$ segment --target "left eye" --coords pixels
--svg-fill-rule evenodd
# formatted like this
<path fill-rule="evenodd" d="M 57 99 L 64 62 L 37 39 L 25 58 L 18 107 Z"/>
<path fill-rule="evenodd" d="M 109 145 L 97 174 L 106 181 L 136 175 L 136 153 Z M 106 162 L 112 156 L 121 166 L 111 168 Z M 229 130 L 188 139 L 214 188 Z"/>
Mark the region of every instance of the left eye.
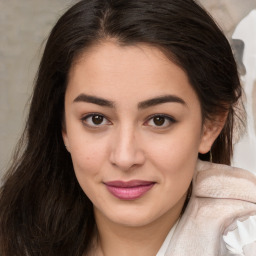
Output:
<path fill-rule="evenodd" d="M 172 118 L 172 117 L 164 115 L 156 115 L 152 117 L 146 122 L 146 126 L 147 125 L 158 128 L 165 128 L 169 126 L 176 121 Z"/>
<path fill-rule="evenodd" d="M 97 127 L 107 125 L 111 124 L 110 123 L 104 115 L 98 114 L 92 114 L 88 115 L 82 118 L 82 121 L 84 125 L 91 127 Z"/>

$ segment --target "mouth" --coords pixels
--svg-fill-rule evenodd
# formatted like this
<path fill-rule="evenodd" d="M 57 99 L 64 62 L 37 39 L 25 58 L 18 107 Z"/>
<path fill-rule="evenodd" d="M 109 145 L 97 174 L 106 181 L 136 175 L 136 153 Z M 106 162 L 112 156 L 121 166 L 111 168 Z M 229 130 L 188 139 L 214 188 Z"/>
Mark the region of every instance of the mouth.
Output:
<path fill-rule="evenodd" d="M 151 181 L 135 180 L 134 180 L 126 182 L 122 181 L 114 181 L 106 182 L 104 183 L 111 194 L 119 199 L 126 200 L 133 200 L 137 199 L 141 197 L 152 188 L 155 184 L 156 183 Z"/>

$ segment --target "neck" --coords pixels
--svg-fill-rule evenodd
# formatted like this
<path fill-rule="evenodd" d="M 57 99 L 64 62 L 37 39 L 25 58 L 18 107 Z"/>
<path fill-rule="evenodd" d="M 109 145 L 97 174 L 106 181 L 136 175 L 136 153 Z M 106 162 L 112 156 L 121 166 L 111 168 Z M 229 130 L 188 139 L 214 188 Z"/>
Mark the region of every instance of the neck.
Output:
<path fill-rule="evenodd" d="M 97 236 L 98 240 L 97 244 L 96 255 L 112 256 L 113 255 L 126 256 L 130 255 L 137 256 L 155 256 L 159 250 L 167 235 L 170 230 L 175 224 L 179 218 L 185 198 L 184 199 L 183 203 L 172 209 L 159 218 L 152 222 L 146 225 L 142 226 L 138 226 L 132 227 L 113 222 L 96 209 L 95 210 L 95 216 L 97 227 Z"/>

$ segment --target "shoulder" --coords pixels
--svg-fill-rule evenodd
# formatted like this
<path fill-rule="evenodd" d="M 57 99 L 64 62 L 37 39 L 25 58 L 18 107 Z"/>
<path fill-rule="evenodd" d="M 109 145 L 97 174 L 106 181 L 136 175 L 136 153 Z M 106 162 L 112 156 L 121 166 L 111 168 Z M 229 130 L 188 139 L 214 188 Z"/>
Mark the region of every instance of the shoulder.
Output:
<path fill-rule="evenodd" d="M 241 241 L 240 246 L 245 250 L 252 252 L 254 254 L 236 254 L 242 256 L 256 256 L 256 251 L 254 239 L 248 244 L 247 237 L 254 237 L 256 233 L 256 229 L 250 222 L 255 221 L 256 211 L 256 179 L 254 175 L 249 172 L 240 169 L 222 165 L 199 161 L 193 180 L 193 189 L 191 197 L 187 207 L 179 222 L 174 234 L 171 242 L 168 247 L 166 255 L 178 256 L 183 255 L 190 255 L 193 251 L 193 255 L 222 256 L 232 255 L 233 247 L 237 245 L 237 241 L 231 239 L 238 236 Z M 241 229 L 249 226 L 252 228 L 242 234 Z M 246 250 L 244 244 L 247 245 Z"/>
<path fill-rule="evenodd" d="M 229 166 L 225 165 L 217 164 L 207 162 L 199 161 L 197 167 L 197 171 L 194 178 L 194 192 L 195 196 L 200 197 L 219 198 L 235 200 L 240 200 L 245 202 L 256 203 L 256 176 L 248 171 L 242 169 Z"/>
<path fill-rule="evenodd" d="M 227 251 L 230 255 L 234 254 L 243 256 L 256 255 L 256 176 L 253 174 L 245 170 L 224 165 L 208 163 L 199 161 L 197 171 L 195 175 L 194 186 L 194 196 L 200 200 L 207 198 L 213 200 L 208 200 L 208 207 L 219 210 L 219 218 L 222 219 L 221 224 L 219 227 L 219 234 L 221 242 L 223 245 L 223 251 Z"/>

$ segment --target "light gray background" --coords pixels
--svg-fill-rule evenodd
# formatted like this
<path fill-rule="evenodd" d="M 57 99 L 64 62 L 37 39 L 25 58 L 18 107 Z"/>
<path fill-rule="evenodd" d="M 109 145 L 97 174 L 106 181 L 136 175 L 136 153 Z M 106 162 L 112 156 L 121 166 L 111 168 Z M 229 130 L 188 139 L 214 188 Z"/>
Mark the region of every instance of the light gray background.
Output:
<path fill-rule="evenodd" d="M 0 176 L 5 172 L 15 146 L 24 126 L 28 107 L 29 98 L 31 94 L 33 81 L 38 65 L 45 41 L 51 28 L 61 14 L 71 5 L 77 1 L 74 0 L 0 0 L 0 99 Z M 209 11 L 226 33 L 228 37 L 231 37 L 235 27 L 242 18 L 248 14 L 250 10 L 256 8 L 256 0 L 199 0 Z"/>

